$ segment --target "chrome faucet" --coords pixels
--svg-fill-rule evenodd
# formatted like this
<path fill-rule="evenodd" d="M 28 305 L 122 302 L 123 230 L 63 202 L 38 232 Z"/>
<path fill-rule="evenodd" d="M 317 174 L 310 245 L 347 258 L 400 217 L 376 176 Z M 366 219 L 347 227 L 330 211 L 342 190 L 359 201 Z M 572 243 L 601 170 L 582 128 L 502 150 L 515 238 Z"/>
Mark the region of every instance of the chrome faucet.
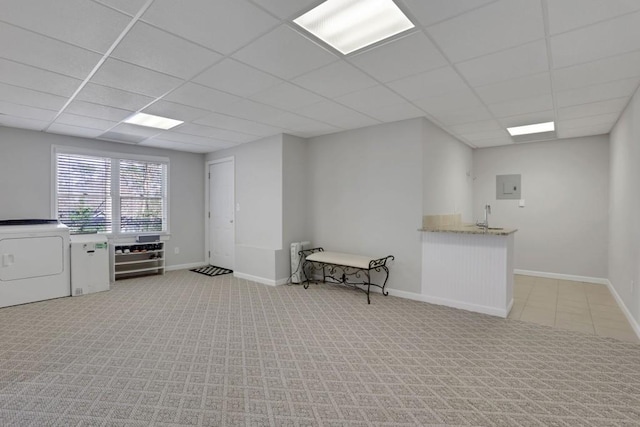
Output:
<path fill-rule="evenodd" d="M 487 203 L 484 207 L 484 220 L 483 222 L 477 221 L 476 226 L 484 228 L 484 232 L 485 231 L 489 228 L 488 219 L 489 214 L 491 214 L 491 206 Z"/>

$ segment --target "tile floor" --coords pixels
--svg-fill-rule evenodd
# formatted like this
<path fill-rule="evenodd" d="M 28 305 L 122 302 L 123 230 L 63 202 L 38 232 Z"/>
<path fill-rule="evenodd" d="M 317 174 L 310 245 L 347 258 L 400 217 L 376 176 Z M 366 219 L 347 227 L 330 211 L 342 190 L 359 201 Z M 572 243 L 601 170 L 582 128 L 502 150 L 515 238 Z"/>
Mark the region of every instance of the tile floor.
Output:
<path fill-rule="evenodd" d="M 514 305 L 508 317 L 514 319 L 571 330 L 638 343 L 640 342 L 626 318 L 606 286 L 588 283 L 544 278 L 530 276 L 516 275 L 514 282 Z"/>

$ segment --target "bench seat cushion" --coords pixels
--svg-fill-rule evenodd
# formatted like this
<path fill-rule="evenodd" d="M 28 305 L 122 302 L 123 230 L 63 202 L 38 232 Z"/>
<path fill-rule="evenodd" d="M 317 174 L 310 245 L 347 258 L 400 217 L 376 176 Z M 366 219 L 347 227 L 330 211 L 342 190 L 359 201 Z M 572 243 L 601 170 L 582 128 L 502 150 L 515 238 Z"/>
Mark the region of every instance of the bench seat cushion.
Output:
<path fill-rule="evenodd" d="M 320 262 L 328 264 L 333 264 L 358 268 L 364 269 L 368 269 L 370 261 L 374 260 L 374 259 L 364 256 L 349 254 L 334 252 L 323 251 L 321 252 L 316 252 L 306 257 L 308 261 Z"/>

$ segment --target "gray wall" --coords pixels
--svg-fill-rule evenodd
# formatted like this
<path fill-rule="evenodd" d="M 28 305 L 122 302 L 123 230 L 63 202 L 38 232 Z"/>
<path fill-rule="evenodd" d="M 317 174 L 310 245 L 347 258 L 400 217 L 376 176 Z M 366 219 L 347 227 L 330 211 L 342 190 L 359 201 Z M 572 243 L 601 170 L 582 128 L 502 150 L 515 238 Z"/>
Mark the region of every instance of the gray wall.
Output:
<path fill-rule="evenodd" d="M 435 215 L 461 213 L 463 221 L 472 222 L 472 200 L 473 184 L 471 175 L 473 159 L 473 150 L 447 133 L 431 122 L 423 119 L 423 143 L 424 147 L 423 154 L 423 215 Z"/>
<path fill-rule="evenodd" d="M 240 205 L 240 210 L 235 212 L 235 237 L 236 245 L 234 270 L 238 273 L 274 281 L 282 278 L 277 274 L 288 275 L 280 271 L 288 252 L 283 253 L 283 174 L 282 135 L 277 135 L 228 149 L 209 153 L 206 157 L 207 161 L 228 157 L 234 157 L 235 171 L 235 202 Z"/>
<path fill-rule="evenodd" d="M 515 269 L 598 278 L 607 278 L 607 266 L 609 171 L 609 145 L 607 136 L 596 136 L 473 150 L 474 186 L 474 219 L 483 217 L 483 206 L 487 201 L 491 205 L 490 226 L 518 227 L 515 237 Z M 496 200 L 496 174 L 522 174 L 522 193 L 526 206 L 519 209 L 517 200 Z"/>
<path fill-rule="evenodd" d="M 167 244 L 167 266 L 202 263 L 204 251 L 204 226 L 203 222 L 204 208 L 204 168 L 203 155 L 166 150 L 44 133 L 34 131 L 0 127 L 0 218 L 47 218 L 51 216 L 52 186 L 52 145 L 71 146 L 103 151 L 168 157 L 170 159 L 169 208 L 171 237 Z M 179 247 L 180 253 L 174 254 L 174 247 Z"/>
<path fill-rule="evenodd" d="M 460 180 L 448 181 L 449 172 L 435 166 L 441 155 L 454 157 L 456 164 L 470 163 L 471 150 L 423 119 L 412 120 L 380 125 L 313 138 L 309 140 L 309 226 L 313 243 L 331 250 L 342 251 L 374 256 L 394 255 L 396 259 L 391 269 L 389 287 L 398 290 L 417 293 L 421 292 L 421 234 L 416 230 L 421 227 L 423 211 L 447 213 L 454 208 L 447 196 L 441 197 L 442 192 L 450 192 L 461 198 L 460 205 L 470 205 L 470 201 L 465 203 L 462 198 L 472 198 L 467 183 L 459 188 Z"/>
<path fill-rule="evenodd" d="M 610 138 L 611 149 L 610 160 L 610 210 L 609 227 L 610 231 L 609 248 L 609 279 L 618 294 L 636 321 L 640 324 L 640 221 L 639 217 L 640 205 L 640 92 L 636 93 L 611 133 Z"/>

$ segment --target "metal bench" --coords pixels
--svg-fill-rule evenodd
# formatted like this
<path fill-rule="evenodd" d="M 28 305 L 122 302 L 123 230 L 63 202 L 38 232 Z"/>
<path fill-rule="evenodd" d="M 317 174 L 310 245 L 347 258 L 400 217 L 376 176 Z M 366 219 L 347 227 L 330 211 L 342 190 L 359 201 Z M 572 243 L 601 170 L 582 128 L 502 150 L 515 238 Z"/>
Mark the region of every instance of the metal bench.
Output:
<path fill-rule="evenodd" d="M 370 292 L 371 286 L 379 287 L 385 297 L 389 292 L 384 290 L 389 276 L 389 270 L 386 264 L 387 261 L 394 260 L 394 256 L 390 255 L 382 258 L 374 259 L 365 256 L 334 252 L 326 251 L 321 247 L 300 251 L 299 254 L 304 260 L 303 266 L 304 282 L 304 288 L 308 289 L 312 277 L 314 272 L 322 270 L 323 282 L 341 284 L 346 285 L 361 290 L 367 294 L 367 300 L 370 305 Z M 384 273 L 384 280 L 382 285 L 371 282 L 371 272 L 380 272 Z M 366 289 L 359 287 L 360 286 L 366 286 Z"/>

